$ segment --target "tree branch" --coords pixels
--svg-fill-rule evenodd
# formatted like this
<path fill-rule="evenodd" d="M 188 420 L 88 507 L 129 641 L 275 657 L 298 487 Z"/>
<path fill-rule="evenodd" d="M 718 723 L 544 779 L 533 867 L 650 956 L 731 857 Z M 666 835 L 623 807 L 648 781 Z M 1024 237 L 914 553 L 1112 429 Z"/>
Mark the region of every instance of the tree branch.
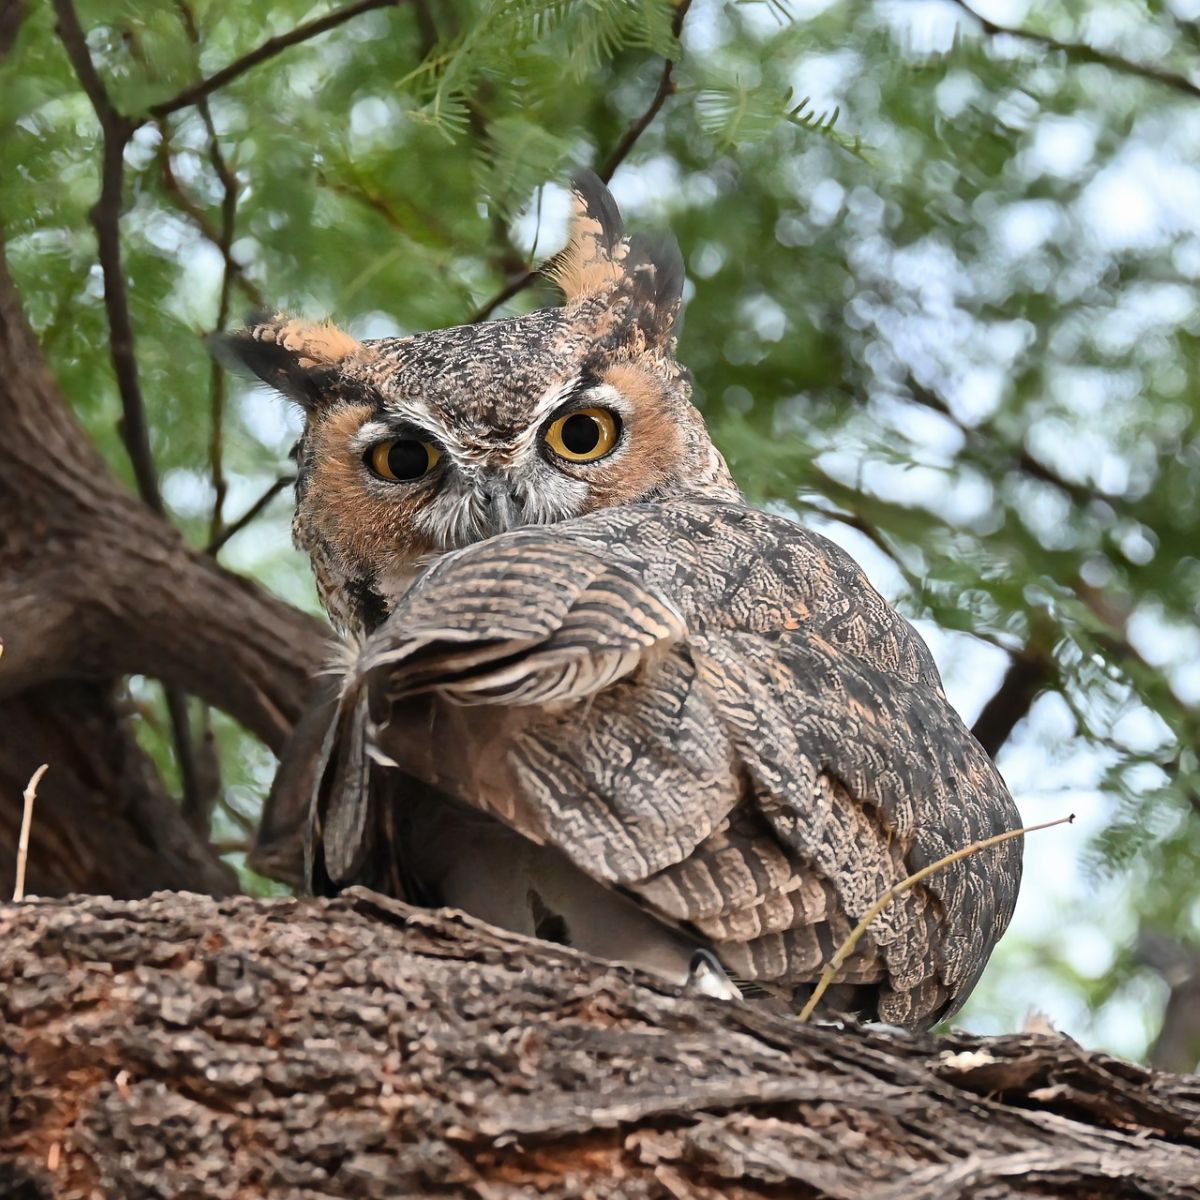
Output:
<path fill-rule="evenodd" d="M 529 270 L 511 280 L 487 301 L 477 309 L 468 319 L 467 323 L 472 324 L 481 322 L 491 315 L 495 310 L 536 281 L 540 275 L 540 270 L 535 268 Z"/>
<path fill-rule="evenodd" d="M 253 50 L 210 76 L 191 86 L 170 99 L 151 106 L 148 111 L 150 117 L 163 117 L 190 106 L 194 105 L 255 67 L 285 51 L 329 31 L 366 12 L 387 7 L 398 7 L 402 0 L 355 0 L 357 1 L 324 16 L 300 25 L 286 33 L 269 38 Z"/>
<path fill-rule="evenodd" d="M 235 233 L 238 193 L 237 181 L 225 159 L 207 98 L 202 98 L 196 103 L 209 140 L 209 158 L 222 189 L 221 226 L 216 245 L 224 261 L 215 330 L 222 331 L 228 322 L 232 277 L 232 245 Z M 210 540 L 217 537 L 223 524 L 223 509 L 228 487 L 223 468 L 223 423 L 226 392 L 226 372 L 214 356 L 210 356 L 210 474 L 213 496 L 209 534 Z M 187 0 L 177 0 L 177 6 L 188 37 L 194 47 L 199 47 L 199 32 L 193 11 Z"/>
<path fill-rule="evenodd" d="M 54 0 L 58 34 L 100 123 L 102 138 L 101 193 L 90 214 L 97 238 L 98 254 L 104 281 L 104 300 L 110 335 L 110 352 L 122 405 L 122 417 L 119 426 L 142 500 L 156 515 L 164 515 L 139 378 L 126 283 L 122 268 L 120 227 L 125 149 L 135 124 L 115 108 L 96 69 L 72 0 Z M 174 684 L 165 684 L 166 698 L 186 807 L 195 808 L 200 802 L 197 792 L 197 770 L 185 694 Z"/>
<path fill-rule="evenodd" d="M 278 478 L 260 495 L 241 517 L 221 530 L 218 535 L 211 540 L 205 549 L 205 553 L 214 557 L 231 538 L 244 529 L 261 514 L 274 498 L 288 486 L 295 482 L 295 477 L 290 475 Z"/>
<path fill-rule="evenodd" d="M 984 33 L 993 36 L 1008 36 L 1063 54 L 1075 60 L 1098 64 L 1123 73 L 1133 75 L 1165 86 L 1193 98 L 1200 97 L 1200 86 L 1186 77 L 1150 64 L 1137 62 L 1083 43 L 1061 41 L 1051 36 L 1024 29 L 1005 26 L 986 18 L 976 11 L 964 0 L 953 0 L 956 6 L 976 22 Z"/>
<path fill-rule="evenodd" d="M 1008 740 L 1018 722 L 1027 715 L 1035 698 L 1053 682 L 1056 673 L 1053 659 L 1049 654 L 1033 651 L 1027 647 L 1025 651 L 1013 655 L 1001 685 L 984 706 L 972 728 L 972 733 L 993 760 Z"/>
<path fill-rule="evenodd" d="M 307 1194 L 336 1198 L 446 1195 L 574 1199 L 836 1197 L 840 1200 L 962 1200 L 969 1196 L 1196 1197 L 1200 1166 L 1200 1099 L 1193 1079 L 1157 1073 L 1046 1035 L 909 1037 L 850 1026 L 799 1023 L 754 1005 L 682 997 L 651 978 L 550 944 L 499 932 L 457 913 L 414 909 L 355 888 L 332 901 L 224 901 L 170 893 L 129 905 L 98 896 L 0 906 L 0 1094 L 10 1098 L 0 1130 L 0 1191 L 17 1195 L 204 1196 L 212 1200 Z"/>
<path fill-rule="evenodd" d="M 160 515 L 164 512 L 150 443 L 135 354 L 134 337 L 121 261 L 120 222 L 122 203 L 124 152 L 135 124 L 114 107 L 92 61 L 72 0 L 54 0 L 58 33 L 74 69 L 100 123 L 102 138 L 101 193 L 91 212 L 104 284 L 104 301 L 110 332 L 110 351 L 122 404 L 120 433 L 131 462 L 140 495 L 150 509 Z"/>
<path fill-rule="evenodd" d="M 244 293 L 252 308 L 259 310 L 266 307 L 266 300 L 260 288 L 248 277 L 244 268 L 223 246 L 221 234 L 212 223 L 204 209 L 189 195 L 176 175 L 171 162 L 170 124 L 164 119 L 158 123 L 160 135 L 158 154 L 163 187 L 175 204 L 193 223 L 201 234 L 224 256 L 225 268 L 234 278 Z"/>
<path fill-rule="evenodd" d="M 214 564 L 211 558 L 184 546 L 177 532 L 119 485 L 71 413 L 46 366 L 0 256 L 0 410 L 5 436 L 0 439 L 0 598 L 5 645 L 0 700 L 54 679 L 147 674 L 223 708 L 277 751 L 306 705 L 312 674 L 321 667 L 328 630 L 318 622 Z"/>
<path fill-rule="evenodd" d="M 600 178 L 607 184 L 658 114 L 666 100 L 675 91 L 674 78 L 675 60 L 665 59 L 658 86 L 648 107 L 630 124 L 625 133 L 597 171 Z M 685 19 L 692 0 L 678 0 L 676 11 L 672 24 L 673 35 L 679 39 Z"/>

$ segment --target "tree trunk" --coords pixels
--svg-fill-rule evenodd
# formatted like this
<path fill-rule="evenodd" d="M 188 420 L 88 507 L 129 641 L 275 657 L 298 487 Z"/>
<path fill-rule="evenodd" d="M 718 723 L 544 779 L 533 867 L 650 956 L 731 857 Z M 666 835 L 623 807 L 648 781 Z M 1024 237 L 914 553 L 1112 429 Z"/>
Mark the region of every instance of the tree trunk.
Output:
<path fill-rule="evenodd" d="M 112 701 L 117 679 L 130 673 L 144 673 L 200 697 L 228 712 L 278 753 L 303 709 L 328 636 L 324 626 L 184 545 L 177 531 L 120 486 L 64 402 L 44 361 L 0 257 L 0 575 L 0 896 L 11 887 L 23 787 L 40 761 L 51 765 L 41 789 L 36 846 L 30 860 L 30 886 L 44 893 L 99 890 L 133 898 L 165 886 L 222 894 L 235 889 L 236 879 L 197 833 L 187 828 Z"/>
<path fill-rule="evenodd" d="M 11 896 L 23 790 L 39 763 L 52 764 L 39 787 L 28 863 L 27 890 L 34 895 L 61 895 L 74 889 L 132 899 L 162 889 L 183 887 L 223 896 L 239 890 L 235 872 L 220 861 L 186 824 L 178 805 L 164 792 L 158 774 L 133 739 L 109 685 L 82 681 L 60 681 L 31 689 L 0 707 L 0 896 Z"/>
<path fill-rule="evenodd" d="M 936 1039 L 799 1023 L 740 1004 L 681 998 L 631 972 L 495 930 L 456 914 L 417 910 L 358 889 L 330 902 L 162 895 L 135 904 L 90 897 L 0 909 L 0 1194 L 59 1200 L 78 1198 L 409 1197 L 874 1197 L 1200 1197 L 1200 1080 L 1157 1073 L 1087 1051 L 1058 1035 Z"/>

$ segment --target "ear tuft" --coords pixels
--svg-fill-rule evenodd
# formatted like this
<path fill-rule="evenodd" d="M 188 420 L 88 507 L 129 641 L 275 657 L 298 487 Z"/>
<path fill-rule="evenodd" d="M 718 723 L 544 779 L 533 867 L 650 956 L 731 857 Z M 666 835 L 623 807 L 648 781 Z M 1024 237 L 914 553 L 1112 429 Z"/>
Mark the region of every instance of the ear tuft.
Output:
<path fill-rule="evenodd" d="M 249 318 L 245 330 L 211 335 L 207 343 L 219 361 L 232 370 L 251 373 L 307 410 L 317 408 L 346 360 L 366 354 L 366 349 L 355 338 L 328 322 L 313 322 L 291 318 L 281 313 L 270 317 L 258 316 Z"/>
<path fill-rule="evenodd" d="M 647 344 L 664 346 L 672 336 L 681 308 L 685 266 L 677 244 L 668 236 L 654 237 L 638 234 L 626 239 L 622 219 L 610 191 L 593 172 L 582 172 L 573 182 L 574 209 L 567 246 L 546 265 L 544 272 L 560 286 L 568 303 L 596 296 L 612 297 L 627 296 L 633 301 L 629 316 L 643 332 Z"/>
<path fill-rule="evenodd" d="M 677 243 L 672 237 L 635 234 L 629 241 L 629 249 L 623 265 L 638 321 L 650 344 L 665 344 L 674 331 L 681 310 L 685 271 L 683 258 Z"/>
<path fill-rule="evenodd" d="M 572 181 L 573 209 L 567 246 L 546 264 L 544 272 L 561 288 L 568 303 L 609 291 L 624 275 L 620 264 L 625 252 L 623 221 L 614 199 L 605 184 L 592 171 L 583 171 Z"/>

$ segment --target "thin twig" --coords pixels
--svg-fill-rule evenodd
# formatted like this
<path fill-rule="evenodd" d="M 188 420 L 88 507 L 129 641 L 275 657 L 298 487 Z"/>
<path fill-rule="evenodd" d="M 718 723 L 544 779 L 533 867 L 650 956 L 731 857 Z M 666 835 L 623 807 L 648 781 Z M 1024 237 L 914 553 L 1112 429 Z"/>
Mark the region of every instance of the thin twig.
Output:
<path fill-rule="evenodd" d="M 283 489 L 295 482 L 295 476 L 283 476 L 274 481 L 243 515 L 223 529 L 218 536 L 211 540 L 205 549 L 205 553 L 214 557 L 233 536 L 240 532 L 256 518 Z"/>
<path fill-rule="evenodd" d="M 1074 821 L 1073 814 L 1034 826 L 1023 827 L 977 841 L 926 866 L 886 890 L 867 912 L 839 947 L 823 971 L 810 997 L 797 1016 L 800 1022 L 808 1020 L 828 988 L 834 981 L 837 973 L 853 953 L 859 941 L 870 925 L 893 900 L 926 878 L 947 866 L 990 847 L 1020 836 Z"/>
<path fill-rule="evenodd" d="M 48 764 L 44 763 L 35 770 L 26 787 L 23 796 L 23 812 L 19 835 L 16 865 L 16 875 L 12 902 L 18 903 L 23 901 L 25 893 L 26 872 L 29 841 L 32 822 L 34 803 L 38 787 L 42 778 L 48 769 Z"/>
<path fill-rule="evenodd" d="M 978 24 L 984 33 L 993 36 L 1008 36 L 1062 53 L 1071 58 L 1101 65 L 1120 72 L 1131 74 L 1168 87 L 1194 98 L 1200 97 L 1200 86 L 1183 76 L 1156 66 L 1127 59 L 1084 43 L 1065 42 L 1048 35 L 1029 30 L 1001 25 L 981 15 L 964 0 L 952 0 L 958 7 Z"/>
<path fill-rule="evenodd" d="M 252 309 L 256 311 L 266 309 L 266 300 L 260 288 L 247 275 L 245 269 L 222 244 L 221 234 L 203 209 L 188 193 L 176 175 L 171 160 L 170 125 L 165 119 L 157 123 L 161 136 L 158 148 L 161 178 L 164 188 L 180 210 L 190 219 L 200 232 L 224 257 L 226 271 L 230 272 L 248 300 Z"/>
<path fill-rule="evenodd" d="M 54 0 L 58 33 L 82 87 L 89 98 L 101 127 L 102 141 L 101 193 L 90 214 L 97 238 L 99 260 L 104 282 L 104 300 L 110 332 L 110 351 L 122 404 L 122 417 L 119 430 L 131 462 L 140 495 L 150 509 L 162 516 L 164 511 L 151 449 L 137 367 L 126 285 L 122 270 L 120 234 L 124 157 L 124 151 L 134 129 L 134 123 L 114 107 L 97 72 L 71 0 Z"/>
<path fill-rule="evenodd" d="M 164 693 L 180 777 L 182 810 L 186 816 L 195 813 L 201 805 L 201 792 L 199 771 L 187 696 L 181 688 L 164 684 Z"/>
<path fill-rule="evenodd" d="M 630 124 L 625 133 L 597 171 L 600 178 L 607 183 L 626 158 L 661 109 L 666 100 L 675 90 L 674 78 L 675 60 L 665 59 L 658 86 L 649 106 Z M 692 0 L 679 0 L 672 24 L 672 33 L 678 40 Z"/>
<path fill-rule="evenodd" d="M 497 308 L 522 291 L 539 278 L 540 274 L 540 269 L 530 269 L 523 274 L 513 279 L 482 305 L 468 318 L 468 323 L 472 324 L 485 320 Z"/>
<path fill-rule="evenodd" d="M 597 172 L 600 178 L 607 183 L 630 154 L 640 138 L 658 114 L 666 100 L 675 91 L 674 78 L 675 60 L 665 59 L 657 88 L 647 108 L 632 121 L 615 147 L 605 159 Z M 536 269 L 531 269 L 512 279 L 468 318 L 468 323 L 477 323 L 489 317 L 493 311 L 536 281 L 541 273 Z M 680 35 L 692 0 L 679 0 L 672 24 L 672 32 L 677 39 Z"/>
<path fill-rule="evenodd" d="M 96 233 L 99 259 L 104 283 L 104 300 L 109 329 L 110 352 L 122 405 L 122 417 L 119 427 L 143 503 L 159 516 L 166 516 L 151 448 L 144 402 L 141 391 L 127 288 L 122 269 L 120 223 L 122 208 L 124 153 L 136 124 L 114 106 L 93 62 L 72 0 L 54 0 L 58 35 L 100 123 L 102 138 L 101 193 L 90 214 Z M 194 776 L 194 751 L 187 719 L 185 692 L 171 684 L 164 686 L 181 774 L 185 787 Z"/>
<path fill-rule="evenodd" d="M 223 331 L 228 321 L 233 274 L 231 268 L 238 198 L 238 184 L 225 159 L 207 97 L 201 97 L 196 104 L 208 137 L 210 162 L 222 188 L 221 227 L 216 243 L 224 261 L 215 331 Z M 210 541 L 218 536 L 223 524 L 223 509 L 228 487 L 223 468 L 223 425 L 226 390 L 226 373 L 214 356 L 210 357 L 210 475 L 214 495 L 209 532 Z M 188 38 L 194 48 L 199 48 L 200 34 L 189 0 L 177 0 L 177 7 Z"/>
<path fill-rule="evenodd" d="M 368 11 L 388 7 L 397 7 L 403 0 L 355 0 L 357 1 L 324 16 L 298 26 L 284 34 L 270 37 L 253 50 L 210 76 L 187 88 L 170 99 L 151 106 L 148 111 L 150 117 L 161 117 L 194 105 L 250 70 L 286 50 L 331 30 Z"/>

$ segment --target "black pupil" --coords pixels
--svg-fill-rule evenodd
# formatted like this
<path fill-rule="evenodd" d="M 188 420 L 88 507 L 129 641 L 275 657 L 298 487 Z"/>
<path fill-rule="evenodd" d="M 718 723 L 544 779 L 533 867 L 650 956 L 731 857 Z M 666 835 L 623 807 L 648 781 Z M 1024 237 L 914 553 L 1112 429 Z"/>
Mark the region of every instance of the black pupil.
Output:
<path fill-rule="evenodd" d="M 424 475 L 428 467 L 429 458 L 426 448 L 421 441 L 410 439 L 395 441 L 388 453 L 388 466 L 395 478 L 401 480 L 412 480 Z"/>
<path fill-rule="evenodd" d="M 576 414 L 567 418 L 561 429 L 561 438 L 563 446 L 571 453 L 581 455 L 589 453 L 597 447 L 601 438 L 601 429 L 599 423 L 594 417 L 583 414 Z"/>

